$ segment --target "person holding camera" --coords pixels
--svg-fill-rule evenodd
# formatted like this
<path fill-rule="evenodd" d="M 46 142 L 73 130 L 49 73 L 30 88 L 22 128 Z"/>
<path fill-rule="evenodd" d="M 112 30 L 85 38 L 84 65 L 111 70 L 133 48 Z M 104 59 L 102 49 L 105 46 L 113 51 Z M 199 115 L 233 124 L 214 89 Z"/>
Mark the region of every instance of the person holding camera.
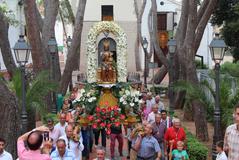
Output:
<path fill-rule="evenodd" d="M 43 139 L 43 135 L 41 135 L 45 132 L 49 132 L 49 130 L 47 127 L 43 126 L 42 126 L 24 134 L 18 138 L 17 143 L 17 148 L 18 156 L 20 160 L 32 160 L 33 156 L 34 158 L 34 160 L 51 160 L 51 159 L 48 152 L 43 154 L 41 152 L 41 147 L 43 143 L 43 148 L 47 146 L 44 145 L 48 142 L 46 140 L 44 143 Z M 26 143 L 26 147 L 25 145 Z"/>

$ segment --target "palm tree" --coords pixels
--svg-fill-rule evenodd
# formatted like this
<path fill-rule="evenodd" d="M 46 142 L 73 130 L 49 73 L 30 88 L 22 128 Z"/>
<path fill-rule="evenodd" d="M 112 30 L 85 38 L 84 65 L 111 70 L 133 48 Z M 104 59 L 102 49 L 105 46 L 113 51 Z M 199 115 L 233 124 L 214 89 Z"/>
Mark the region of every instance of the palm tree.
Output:
<path fill-rule="evenodd" d="M 46 96 L 52 91 L 56 90 L 58 86 L 58 84 L 49 80 L 49 75 L 48 71 L 41 71 L 36 77 L 31 80 L 30 79 L 26 88 L 26 107 L 28 114 L 29 125 L 28 129 L 34 128 L 35 124 L 35 112 L 39 113 L 42 118 L 46 115 L 48 111 L 48 107 L 46 101 Z M 14 75 L 12 81 L 8 82 L 8 86 L 15 94 L 17 98 L 19 103 L 21 103 L 22 98 L 21 91 L 21 74 L 19 70 L 17 70 Z"/>
<path fill-rule="evenodd" d="M 239 87 L 235 84 L 236 89 L 233 89 L 237 91 L 234 93 L 232 89 L 232 81 L 235 80 L 235 82 L 239 82 L 239 75 L 238 68 L 237 68 L 231 64 L 227 64 L 222 65 L 221 69 L 220 82 L 220 98 L 221 116 L 222 120 L 221 123 L 223 131 L 225 131 L 226 127 L 232 123 L 233 123 L 232 115 L 233 111 L 233 108 L 239 100 Z M 185 110 L 193 111 L 192 110 L 191 104 L 194 99 L 198 100 L 206 106 L 207 114 L 207 119 L 209 122 L 213 122 L 213 113 L 214 109 L 215 95 L 216 95 L 215 90 L 211 84 L 210 85 L 208 81 L 204 80 L 205 81 L 202 81 L 197 85 L 184 81 L 177 81 L 174 85 L 174 90 L 179 91 L 185 91 L 186 93 L 184 109 Z M 214 72 L 210 71 L 209 73 L 209 77 L 213 79 L 215 79 L 215 77 Z M 211 95 L 212 99 L 210 99 L 206 93 L 207 92 Z M 191 112 L 184 112 L 187 114 L 185 115 L 193 113 Z M 238 64 L 234 64 L 237 65 L 238 67 Z"/>

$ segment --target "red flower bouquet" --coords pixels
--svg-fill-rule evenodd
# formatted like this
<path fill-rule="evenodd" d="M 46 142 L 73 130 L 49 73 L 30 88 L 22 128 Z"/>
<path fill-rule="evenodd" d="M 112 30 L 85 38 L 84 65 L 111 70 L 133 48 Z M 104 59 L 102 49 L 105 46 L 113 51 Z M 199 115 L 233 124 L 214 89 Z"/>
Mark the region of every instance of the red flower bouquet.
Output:
<path fill-rule="evenodd" d="M 101 107 L 96 107 L 95 111 L 96 113 L 92 116 L 88 116 L 90 122 L 91 120 L 92 128 L 95 129 L 101 129 L 105 128 L 106 129 L 106 133 L 109 134 L 111 133 L 111 129 L 110 131 L 111 126 L 119 127 L 124 121 L 125 119 L 125 115 L 121 114 L 121 111 L 119 107 L 117 106 L 110 106 L 112 107 L 99 108 Z"/>

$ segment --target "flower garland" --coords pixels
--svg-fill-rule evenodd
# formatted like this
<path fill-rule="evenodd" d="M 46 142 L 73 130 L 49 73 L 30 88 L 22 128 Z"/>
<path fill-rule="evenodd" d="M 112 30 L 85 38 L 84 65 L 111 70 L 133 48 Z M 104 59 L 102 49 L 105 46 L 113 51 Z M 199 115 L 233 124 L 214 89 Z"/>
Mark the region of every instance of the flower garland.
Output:
<path fill-rule="evenodd" d="M 87 79 L 89 83 L 91 83 L 96 82 L 96 78 L 97 72 L 96 74 L 97 68 L 97 56 L 96 47 L 97 37 L 100 33 L 104 31 L 108 31 L 116 35 L 116 40 L 117 46 L 116 51 L 117 49 L 117 74 L 118 72 L 117 78 L 118 82 L 126 82 L 127 72 L 127 46 L 126 35 L 120 27 L 115 22 L 109 21 L 102 21 L 97 23 L 90 29 L 90 30 L 88 34 L 87 45 Z"/>

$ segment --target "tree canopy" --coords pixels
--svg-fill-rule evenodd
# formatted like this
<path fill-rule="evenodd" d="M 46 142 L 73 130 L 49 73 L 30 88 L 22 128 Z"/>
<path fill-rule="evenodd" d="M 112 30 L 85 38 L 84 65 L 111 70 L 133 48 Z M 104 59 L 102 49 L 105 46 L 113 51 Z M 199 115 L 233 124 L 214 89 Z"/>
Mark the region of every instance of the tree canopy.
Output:
<path fill-rule="evenodd" d="M 221 31 L 227 45 L 231 47 L 231 52 L 233 56 L 234 60 L 234 62 L 237 62 L 239 59 L 239 0 L 219 0 L 218 7 L 215 12 L 212 18 L 211 22 L 215 25 L 223 26 L 222 30 Z"/>

